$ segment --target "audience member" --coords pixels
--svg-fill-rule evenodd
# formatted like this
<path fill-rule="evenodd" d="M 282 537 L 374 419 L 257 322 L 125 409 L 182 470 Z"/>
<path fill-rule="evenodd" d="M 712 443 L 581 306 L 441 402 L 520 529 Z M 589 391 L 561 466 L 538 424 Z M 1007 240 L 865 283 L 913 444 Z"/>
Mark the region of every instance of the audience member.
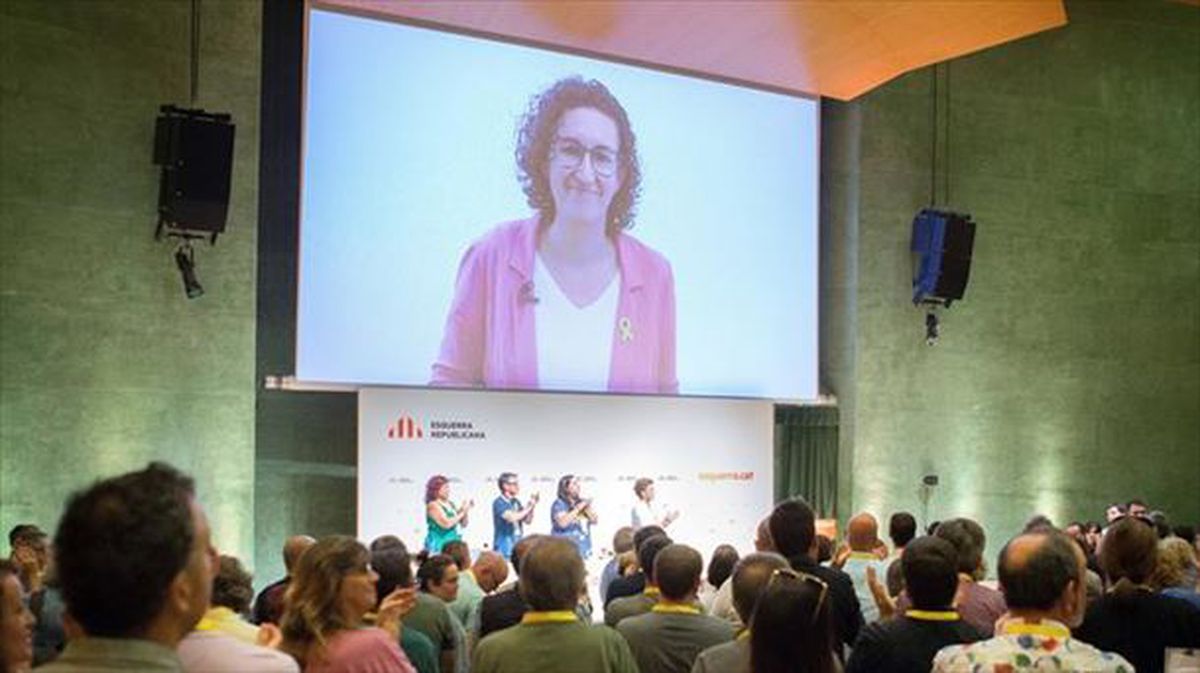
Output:
<path fill-rule="evenodd" d="M 955 548 L 958 559 L 958 591 L 954 602 L 962 619 L 987 637 L 993 636 L 995 623 L 1006 611 L 1004 595 L 1000 592 L 977 583 L 984 574 L 983 551 L 987 542 L 982 527 L 975 521 L 965 518 L 957 518 L 941 522 L 933 535 L 948 541 Z M 897 611 L 903 613 L 911 606 L 907 595 L 902 595 L 896 604 Z M 1035 528 L 1036 532 L 1044 532 L 1054 528 Z"/>
<path fill-rule="evenodd" d="M 22 588 L 20 582 L 20 569 L 8 560 L 0 560 L 0 671 L 16 673 L 27 671 L 31 668 L 33 660 L 33 638 L 34 616 L 27 608 L 22 598 Z"/>
<path fill-rule="evenodd" d="M 507 579 L 508 569 L 507 561 L 497 553 L 490 551 L 484 551 L 479 554 L 472 567 L 458 575 L 458 589 L 456 597 L 450 604 L 451 613 L 465 626 L 470 622 L 472 613 L 476 610 L 483 597 L 493 592 Z"/>
<path fill-rule="evenodd" d="M 790 568 L 785 558 L 773 552 L 756 552 L 738 560 L 731 577 L 733 602 L 742 623 L 750 623 L 751 616 L 761 594 L 775 571 Z M 743 630 L 735 640 L 710 647 L 698 654 L 691 673 L 750 673 L 750 649 L 749 632 Z"/>
<path fill-rule="evenodd" d="M 1157 560 L 1158 536 L 1154 527 L 1141 518 L 1129 516 L 1112 524 L 1106 532 L 1100 548 L 1100 563 L 1109 584 L 1108 592 L 1088 608 L 1077 636 L 1098 647 L 1118 653 L 1130 661 L 1139 672 L 1163 671 L 1164 653 L 1166 647 L 1200 647 L 1200 614 L 1184 601 L 1157 593 L 1148 584 L 1155 569 Z"/>
<path fill-rule="evenodd" d="M 445 543 L 440 553 L 450 556 L 454 561 L 460 573 L 467 571 L 472 565 L 472 561 L 468 544 L 462 540 L 453 540 Z"/>
<path fill-rule="evenodd" d="M 742 628 L 745 623 L 739 615 L 733 600 L 733 589 L 731 580 L 727 579 L 719 588 L 713 600 L 709 613 L 717 617 L 728 621 L 736 628 Z M 776 551 L 770 532 L 770 515 L 759 521 L 756 527 L 754 544 L 756 552 L 764 553 Z"/>
<path fill-rule="evenodd" d="M 924 536 L 906 545 L 900 566 L 912 608 L 894 619 L 868 624 L 863 628 L 847 662 L 846 673 L 927 673 L 937 652 L 947 645 L 975 642 L 984 636 L 961 619 L 953 604 L 958 585 L 957 571 L 958 559 L 956 549 L 948 542 L 935 536 Z"/>
<path fill-rule="evenodd" d="M 223 632 L 245 642 L 253 644 L 259 641 L 260 628 L 245 621 L 242 616 L 248 612 L 251 600 L 254 596 L 252 585 L 252 577 L 243 567 L 237 558 L 225 555 L 220 555 L 218 571 L 213 581 L 211 606 L 197 627 L 198 630 L 213 630 Z"/>
<path fill-rule="evenodd" d="M 575 545 L 567 539 L 547 537 L 530 547 L 518 566 L 521 594 L 530 608 L 518 625 L 489 635 L 480 642 L 474 653 L 472 670 L 476 673 L 558 673 L 566 669 L 575 673 L 638 673 L 637 664 L 625 640 L 613 630 L 602 626 L 585 625 L 578 620 L 574 609 L 584 591 L 584 565 Z"/>
<path fill-rule="evenodd" d="M 492 633 L 518 624 L 528 609 L 520 591 L 521 575 L 521 564 L 525 556 L 534 545 L 545 539 L 543 535 L 530 535 L 517 542 L 513 549 L 511 561 L 517 577 L 517 583 L 513 591 L 504 591 L 485 598 L 480 602 L 477 641 Z"/>
<path fill-rule="evenodd" d="M 51 673 L 180 670 L 181 664 L 175 649 L 208 609 L 216 560 L 206 516 L 194 496 L 193 480 L 167 465 L 153 462 L 144 469 L 101 481 L 69 498 L 54 539 L 55 561 L 68 613 L 80 634 L 70 640 L 60 657 L 40 669 Z"/>
<path fill-rule="evenodd" d="M 1153 575 L 1151 585 L 1164 595 L 1184 600 L 1200 611 L 1200 595 L 1197 591 L 1197 563 L 1193 547 L 1185 540 L 1174 536 L 1160 541 L 1158 547 L 1158 559 Z"/>
<path fill-rule="evenodd" d="M 33 634 L 33 664 L 35 668 L 55 659 L 66 645 L 66 637 L 64 621 L 65 607 L 52 553 L 47 559 L 41 575 L 41 587 L 32 591 L 26 596 L 28 608 L 34 616 L 35 622 Z"/>
<path fill-rule="evenodd" d="M 411 558 L 406 546 L 397 536 L 385 535 L 373 540 L 370 546 L 371 566 L 379 577 L 376 587 L 377 606 L 382 604 L 385 598 L 397 589 L 412 589 L 414 585 Z M 439 650 L 429 636 L 412 625 L 411 611 L 400 630 L 399 646 L 419 673 L 440 673 Z M 439 599 L 429 598 L 439 603 Z"/>
<path fill-rule="evenodd" d="M 1128 513 L 1127 506 L 1123 503 L 1115 502 L 1107 506 L 1105 514 L 1106 516 L 1106 523 L 1110 524 L 1123 517 Z"/>
<path fill-rule="evenodd" d="M 369 551 L 352 537 L 335 535 L 322 538 L 301 555 L 296 564 L 281 625 L 284 649 L 302 663 L 305 673 L 414 673 L 414 669 L 398 644 L 401 617 L 413 607 L 415 595 L 411 590 L 398 589 L 384 599 L 377 613 L 377 628 L 364 628 L 364 616 L 375 607 L 378 576 L 371 568 Z"/>
<path fill-rule="evenodd" d="M 818 564 L 824 565 L 828 565 L 835 559 L 834 543 L 832 539 L 824 535 L 818 534 L 816 539 L 817 545 L 816 560 Z M 840 568 L 840 563 L 834 566 Z"/>
<path fill-rule="evenodd" d="M 457 567 L 451 558 L 443 554 L 431 554 L 421 563 L 417 575 L 419 591 L 414 609 L 406 618 L 405 624 L 422 632 L 431 639 L 439 651 L 440 667 L 443 673 L 453 673 L 464 670 L 469 661 L 467 656 L 465 628 L 453 615 L 448 606 L 457 594 Z"/>
<path fill-rule="evenodd" d="M 886 571 L 886 586 L 888 595 L 894 598 L 900 595 L 904 588 L 903 575 L 899 561 L 907 544 L 916 536 L 917 527 L 915 517 L 911 514 L 904 511 L 893 513 L 889 520 L 888 534 L 893 546 L 893 552 Z"/>
<path fill-rule="evenodd" d="M 770 533 L 776 547 L 796 571 L 819 578 L 828 588 L 829 600 L 832 604 L 829 610 L 834 628 L 835 649 L 840 659 L 844 648 L 852 645 L 864 621 L 853 584 L 845 573 L 837 569 L 818 565 L 815 560 L 816 545 L 815 516 L 810 506 L 803 500 L 798 498 L 783 502 L 776 506 L 770 518 Z"/>
<path fill-rule="evenodd" d="M 49 562 L 47 534 L 34 524 L 18 524 L 11 529 L 8 536 L 10 548 L 10 561 L 18 571 L 18 576 L 23 592 L 27 596 L 34 594 L 42 589 L 42 584 Z"/>
<path fill-rule="evenodd" d="M 297 535 L 288 538 L 285 542 L 282 552 L 286 573 L 284 577 L 265 587 L 259 594 L 254 604 L 253 619 L 255 624 L 273 623 L 278 625 L 283 613 L 283 600 L 288 586 L 291 580 L 293 570 L 297 561 L 303 552 L 316 542 L 313 537 L 305 535 Z"/>
<path fill-rule="evenodd" d="M 1149 507 L 1144 501 L 1135 498 L 1129 501 L 1126 506 L 1126 512 L 1128 516 L 1135 517 L 1147 517 L 1149 514 Z"/>
<path fill-rule="evenodd" d="M 430 555 L 420 566 L 417 573 L 418 584 L 421 591 L 436 596 L 448 604 L 452 603 L 457 597 L 460 575 L 457 564 L 453 558 L 448 555 L 439 553 Z"/>
<path fill-rule="evenodd" d="M 877 607 L 867 580 L 868 569 L 872 569 L 879 577 L 885 574 L 886 566 L 876 553 L 881 543 L 878 538 L 878 525 L 875 517 L 868 513 L 862 513 L 851 518 L 847 527 L 848 551 L 842 555 L 840 566 L 852 581 L 865 624 L 878 620 L 880 612 Z"/>
<path fill-rule="evenodd" d="M 830 605 L 833 599 L 831 587 L 823 578 L 804 571 L 781 569 L 774 571 L 756 606 L 751 618 L 751 670 L 755 673 L 834 673 L 840 669 L 834 650 L 839 647 L 835 638 Z M 785 546 L 781 529 L 772 524 L 772 532 L 778 545 Z M 810 548 L 815 550 L 815 540 L 809 540 Z M 795 513 L 784 512 L 790 519 Z"/>
<path fill-rule="evenodd" d="M 995 628 L 996 635 L 988 640 L 945 648 L 934 658 L 934 673 L 997 673 L 1016 671 L 1054 670 L 1096 673 L 1129 673 L 1134 669 L 1120 655 L 1104 652 L 1072 636 L 1070 628 L 1078 624 L 1085 610 L 1084 555 L 1069 538 L 1054 529 L 1023 534 L 1010 541 L 1000 553 L 998 566 L 999 580 L 1007 599 L 1007 612 Z"/>
<path fill-rule="evenodd" d="M 653 577 L 660 592 L 659 600 L 648 613 L 623 619 L 617 624 L 617 630 L 629 644 L 641 673 L 688 673 L 699 653 L 707 648 L 731 641 L 734 636 L 734 628 L 723 620 L 703 614 L 696 604 L 703 563 L 701 555 L 693 548 L 680 544 L 670 544 L 655 556 Z"/>
<path fill-rule="evenodd" d="M 617 577 L 610 584 L 604 598 L 605 607 L 614 600 L 626 596 L 634 596 L 644 592 L 647 569 L 641 566 L 636 573 Z M 642 542 L 656 535 L 666 535 L 665 530 L 658 526 L 650 525 L 636 529 L 633 538 L 634 551 L 640 548 Z"/>
<path fill-rule="evenodd" d="M 711 613 L 712 605 L 719 587 L 728 580 L 739 557 L 737 549 L 727 544 L 721 544 L 714 550 L 698 593 L 698 600 L 706 613 Z"/>
<path fill-rule="evenodd" d="M 603 600 L 607 595 L 608 589 L 613 580 L 623 575 L 620 571 L 620 555 L 634 550 L 634 528 L 630 526 L 623 526 L 614 533 L 613 542 L 613 558 L 609 560 L 602 571 L 599 586 L 599 594 Z"/>
<path fill-rule="evenodd" d="M 659 600 L 661 594 L 653 573 L 655 559 L 660 551 L 672 544 L 672 540 L 665 535 L 657 535 L 644 540 L 638 548 L 639 563 L 645 574 L 645 587 L 642 593 L 632 596 L 625 596 L 612 601 L 605 608 L 605 624 L 615 628 L 622 619 L 649 612 Z"/>

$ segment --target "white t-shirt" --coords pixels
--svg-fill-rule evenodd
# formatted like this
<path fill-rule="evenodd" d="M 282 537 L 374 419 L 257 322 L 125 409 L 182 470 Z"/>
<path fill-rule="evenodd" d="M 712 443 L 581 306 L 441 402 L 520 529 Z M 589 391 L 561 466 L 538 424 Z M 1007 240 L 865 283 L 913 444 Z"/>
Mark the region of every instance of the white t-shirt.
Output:
<path fill-rule="evenodd" d="M 599 298 L 584 308 L 576 307 L 561 290 L 542 262 L 539 254 L 535 256 L 533 282 L 537 299 L 535 319 L 539 387 L 543 389 L 559 389 L 601 391 L 607 390 L 620 279 L 617 273 Z"/>

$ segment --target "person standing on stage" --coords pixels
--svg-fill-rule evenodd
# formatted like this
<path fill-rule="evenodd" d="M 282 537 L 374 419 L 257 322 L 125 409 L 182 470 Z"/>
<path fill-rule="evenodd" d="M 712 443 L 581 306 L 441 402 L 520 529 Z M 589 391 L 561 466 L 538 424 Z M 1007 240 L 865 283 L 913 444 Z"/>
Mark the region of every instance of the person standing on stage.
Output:
<path fill-rule="evenodd" d="M 679 512 L 675 510 L 668 511 L 653 502 L 655 497 L 655 485 L 653 479 L 643 477 L 636 480 L 634 484 L 634 489 L 636 500 L 631 513 L 631 524 L 636 529 L 650 525 L 654 525 L 665 529 L 678 517 Z"/>
<path fill-rule="evenodd" d="M 586 559 L 590 556 L 591 548 L 590 528 L 598 522 L 598 517 L 593 507 L 591 498 L 581 498 L 579 480 L 575 475 L 567 474 L 559 480 L 557 493 L 558 497 L 552 507 L 552 535 L 568 538 L 574 543 L 581 557 Z"/>
<path fill-rule="evenodd" d="M 498 487 L 501 494 L 492 502 L 494 531 L 493 549 L 507 560 L 511 555 L 513 547 L 522 537 L 524 525 L 532 522 L 535 508 L 539 500 L 539 494 L 535 492 L 531 495 L 528 505 L 524 507 L 517 498 L 519 487 L 517 474 L 505 471 L 498 477 Z"/>
<path fill-rule="evenodd" d="M 469 499 L 456 506 L 450 502 L 450 492 L 449 479 L 443 475 L 434 475 L 427 481 L 425 498 L 428 531 L 425 540 L 424 548 L 432 554 L 439 553 L 447 542 L 461 539 L 459 527 L 468 525 L 468 514 L 473 505 L 473 500 Z"/>

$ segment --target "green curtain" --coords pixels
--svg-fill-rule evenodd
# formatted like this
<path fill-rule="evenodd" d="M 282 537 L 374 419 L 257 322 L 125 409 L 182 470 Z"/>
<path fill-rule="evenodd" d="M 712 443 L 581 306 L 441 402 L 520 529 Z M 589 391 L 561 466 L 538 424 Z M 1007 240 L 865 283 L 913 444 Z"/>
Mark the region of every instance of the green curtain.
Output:
<path fill-rule="evenodd" d="M 780 406 L 775 407 L 775 497 L 777 502 L 790 497 L 801 496 L 810 503 L 820 519 L 837 517 L 836 507 L 838 472 L 838 408 L 825 406 Z"/>

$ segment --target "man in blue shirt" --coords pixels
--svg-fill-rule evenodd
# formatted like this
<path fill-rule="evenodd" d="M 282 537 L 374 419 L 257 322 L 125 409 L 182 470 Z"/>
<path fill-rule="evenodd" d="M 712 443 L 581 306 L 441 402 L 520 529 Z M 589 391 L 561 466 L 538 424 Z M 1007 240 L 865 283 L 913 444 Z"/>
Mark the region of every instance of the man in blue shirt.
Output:
<path fill-rule="evenodd" d="M 517 498 L 519 487 L 517 474 L 505 471 L 498 477 L 498 487 L 501 493 L 493 502 L 493 518 L 494 532 L 493 549 L 507 559 L 511 556 L 512 548 L 522 537 L 523 525 L 531 522 L 539 496 L 536 492 L 530 497 L 528 506 L 524 507 Z"/>

